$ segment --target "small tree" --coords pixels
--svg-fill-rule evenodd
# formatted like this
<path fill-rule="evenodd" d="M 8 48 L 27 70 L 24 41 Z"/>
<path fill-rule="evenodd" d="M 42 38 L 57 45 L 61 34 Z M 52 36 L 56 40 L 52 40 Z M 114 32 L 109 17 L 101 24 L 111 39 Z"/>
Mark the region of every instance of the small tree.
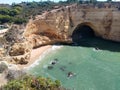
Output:
<path fill-rule="evenodd" d="M 12 80 L 8 82 L 5 86 L 3 86 L 1 90 L 67 90 L 62 87 L 61 86 L 59 81 L 58 80 L 54 81 L 49 78 L 40 77 L 36 77 L 29 75 L 25 75 L 25 76 L 19 79 Z"/>

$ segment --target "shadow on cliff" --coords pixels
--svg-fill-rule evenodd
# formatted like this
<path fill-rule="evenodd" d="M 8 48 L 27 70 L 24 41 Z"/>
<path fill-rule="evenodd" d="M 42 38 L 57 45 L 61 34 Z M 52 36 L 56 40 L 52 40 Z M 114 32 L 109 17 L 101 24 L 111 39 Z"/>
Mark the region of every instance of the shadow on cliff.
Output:
<path fill-rule="evenodd" d="M 73 44 L 73 47 L 75 45 L 85 47 L 91 47 L 96 49 L 97 50 L 107 50 L 113 52 L 120 52 L 120 43 L 119 42 L 115 42 L 107 40 L 105 40 L 101 38 L 96 37 L 93 37 L 89 38 L 84 38 L 78 41 L 80 42 L 78 43 Z"/>

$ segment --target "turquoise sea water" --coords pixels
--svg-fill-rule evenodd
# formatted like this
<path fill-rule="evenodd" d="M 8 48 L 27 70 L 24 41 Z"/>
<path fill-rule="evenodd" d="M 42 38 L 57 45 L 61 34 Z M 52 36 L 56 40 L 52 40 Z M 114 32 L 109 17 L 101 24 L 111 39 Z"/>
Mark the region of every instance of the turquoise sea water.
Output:
<path fill-rule="evenodd" d="M 49 77 L 56 81 L 56 79 L 60 80 L 62 85 L 67 88 L 71 90 L 120 90 L 120 43 L 118 43 L 107 41 L 97 38 L 92 38 L 81 41 L 81 42 L 79 46 L 53 46 L 53 47 L 48 53 L 44 54 L 45 56 L 41 58 L 43 60 L 39 62 L 39 64 L 34 67 L 30 68 L 29 72 L 34 75 L 41 76 Z M 71 72 L 75 74 L 71 77 L 68 77 L 68 73 Z M 55 65 L 51 65 L 52 60 L 53 61 L 57 61 Z M 49 66 L 49 70 L 48 68 Z"/>

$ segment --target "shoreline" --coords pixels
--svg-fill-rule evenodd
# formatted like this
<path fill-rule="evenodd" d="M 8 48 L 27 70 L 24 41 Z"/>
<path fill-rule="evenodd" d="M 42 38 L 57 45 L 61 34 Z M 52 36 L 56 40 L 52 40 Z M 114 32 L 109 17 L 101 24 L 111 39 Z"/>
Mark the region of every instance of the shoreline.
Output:
<path fill-rule="evenodd" d="M 40 47 L 36 49 L 33 49 L 31 52 L 31 54 L 30 59 L 27 64 L 21 65 L 20 64 L 16 65 L 17 67 L 17 71 L 18 70 L 25 70 L 27 68 L 31 67 L 39 58 L 39 57 L 43 56 L 41 55 L 45 53 L 43 52 L 45 52 L 51 48 L 52 48 L 52 45 L 47 45 L 45 46 Z M 3 84 L 4 86 L 7 82 L 7 78 L 6 80 L 4 73 L 2 74 L 0 74 L 0 88 Z M 13 69 L 15 68 L 16 69 L 14 66 L 14 63 L 12 68 L 11 66 L 12 70 Z M 1 83 L 1 81 L 2 81 L 2 82 Z"/>
<path fill-rule="evenodd" d="M 31 53 L 30 59 L 27 64 L 23 65 L 18 64 L 20 65 L 17 65 L 20 70 L 27 68 L 28 68 L 37 61 L 42 54 L 49 49 L 52 48 L 52 45 L 46 45 L 48 46 L 43 46 L 32 50 Z"/>

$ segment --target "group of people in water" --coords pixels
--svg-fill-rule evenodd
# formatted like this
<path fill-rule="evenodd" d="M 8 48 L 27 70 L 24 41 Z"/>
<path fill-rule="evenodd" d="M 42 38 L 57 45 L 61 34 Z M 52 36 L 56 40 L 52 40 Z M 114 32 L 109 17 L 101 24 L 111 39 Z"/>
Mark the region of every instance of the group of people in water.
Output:
<path fill-rule="evenodd" d="M 54 59 L 50 64 L 52 65 L 48 66 L 49 71 L 51 69 L 53 69 L 53 65 L 56 65 L 58 63 L 58 59 Z M 68 72 L 67 75 L 67 77 L 71 77 L 75 75 L 76 74 L 72 72 Z M 59 70 L 65 71 L 65 68 L 67 67 L 63 66 L 59 68 L 61 69 Z"/>

